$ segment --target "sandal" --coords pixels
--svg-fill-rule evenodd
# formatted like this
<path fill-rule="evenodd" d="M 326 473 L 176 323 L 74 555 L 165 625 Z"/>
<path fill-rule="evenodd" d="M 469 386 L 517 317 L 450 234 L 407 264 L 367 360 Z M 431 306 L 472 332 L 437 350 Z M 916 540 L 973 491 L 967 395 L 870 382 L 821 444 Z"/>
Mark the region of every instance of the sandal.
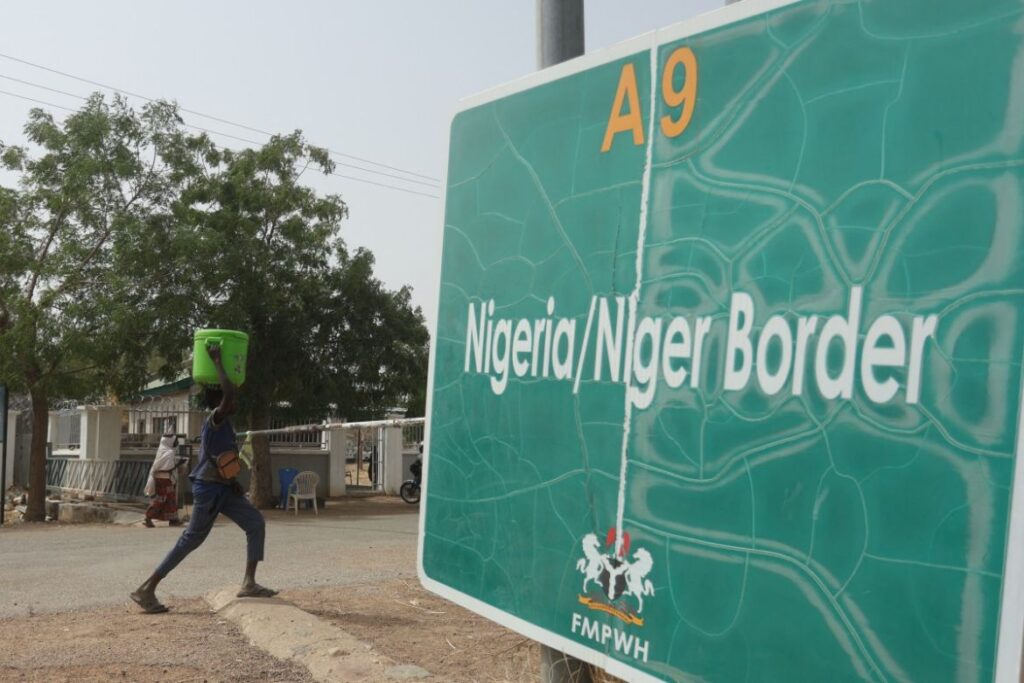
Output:
<path fill-rule="evenodd" d="M 268 598 L 273 597 L 278 594 L 278 591 L 255 584 L 254 586 L 242 589 L 238 592 L 236 597 L 243 598 Z"/>
<path fill-rule="evenodd" d="M 155 614 L 164 613 L 170 611 L 167 607 L 159 602 L 154 595 L 141 593 L 137 591 L 130 594 L 130 598 L 143 609 L 146 614 Z"/>

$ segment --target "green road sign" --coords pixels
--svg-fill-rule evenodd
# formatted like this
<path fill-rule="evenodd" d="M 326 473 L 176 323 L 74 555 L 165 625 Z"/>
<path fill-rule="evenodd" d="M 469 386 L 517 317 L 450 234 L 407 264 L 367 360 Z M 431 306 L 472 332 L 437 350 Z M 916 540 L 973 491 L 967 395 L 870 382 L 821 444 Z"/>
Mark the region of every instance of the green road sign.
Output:
<path fill-rule="evenodd" d="M 892 0 L 773 2 L 749 1 L 566 64 L 473 99 L 452 120 L 440 297 L 434 345 L 420 573 L 428 588 L 512 628 L 632 680 L 781 681 L 1018 681 L 1024 616 L 1024 484 L 1018 461 L 1024 335 L 1024 1 Z"/>

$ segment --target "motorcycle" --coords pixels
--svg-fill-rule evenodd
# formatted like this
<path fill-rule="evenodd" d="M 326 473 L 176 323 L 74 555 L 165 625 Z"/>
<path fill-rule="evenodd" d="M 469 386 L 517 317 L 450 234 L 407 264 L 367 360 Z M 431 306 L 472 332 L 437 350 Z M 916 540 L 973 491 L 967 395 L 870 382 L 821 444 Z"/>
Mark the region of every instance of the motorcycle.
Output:
<path fill-rule="evenodd" d="M 422 464 L 421 460 L 417 460 L 410 466 L 410 470 L 413 475 L 413 479 L 407 480 L 401 484 L 399 493 L 401 497 L 406 503 L 413 504 L 418 504 L 421 496 L 421 486 Z"/>

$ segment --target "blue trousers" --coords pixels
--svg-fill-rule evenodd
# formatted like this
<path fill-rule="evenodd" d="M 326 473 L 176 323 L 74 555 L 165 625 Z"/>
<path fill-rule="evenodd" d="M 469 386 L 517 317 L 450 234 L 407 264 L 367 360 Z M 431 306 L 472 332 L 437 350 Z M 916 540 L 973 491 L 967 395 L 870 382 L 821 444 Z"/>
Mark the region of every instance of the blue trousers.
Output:
<path fill-rule="evenodd" d="M 218 515 L 222 513 L 245 531 L 247 538 L 247 560 L 252 563 L 264 560 L 265 530 L 265 521 L 261 513 L 242 495 L 238 495 L 228 486 L 222 484 L 200 481 L 194 481 L 193 486 L 194 507 L 187 528 L 156 570 L 158 576 L 165 577 L 189 554 L 203 543 L 209 534 Z"/>

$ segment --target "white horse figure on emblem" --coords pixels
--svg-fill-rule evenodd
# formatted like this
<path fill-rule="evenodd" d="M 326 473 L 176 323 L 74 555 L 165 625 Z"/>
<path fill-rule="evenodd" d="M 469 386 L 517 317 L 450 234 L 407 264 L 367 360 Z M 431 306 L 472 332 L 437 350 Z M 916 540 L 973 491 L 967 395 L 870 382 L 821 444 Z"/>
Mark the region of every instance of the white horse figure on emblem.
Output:
<path fill-rule="evenodd" d="M 633 555 L 633 562 L 629 564 L 625 572 L 626 586 L 624 594 L 636 597 L 638 604 L 637 614 L 641 613 L 643 609 L 643 595 L 654 595 L 654 587 L 650 580 L 646 578 L 653 566 L 653 558 L 646 549 L 638 548 Z"/>
<path fill-rule="evenodd" d="M 577 563 L 577 570 L 584 574 L 585 577 L 582 590 L 586 593 L 588 585 L 592 581 L 600 583 L 600 576 L 605 566 L 605 559 L 599 550 L 601 545 L 595 533 L 585 535 L 582 541 L 582 545 L 584 556 Z"/>

